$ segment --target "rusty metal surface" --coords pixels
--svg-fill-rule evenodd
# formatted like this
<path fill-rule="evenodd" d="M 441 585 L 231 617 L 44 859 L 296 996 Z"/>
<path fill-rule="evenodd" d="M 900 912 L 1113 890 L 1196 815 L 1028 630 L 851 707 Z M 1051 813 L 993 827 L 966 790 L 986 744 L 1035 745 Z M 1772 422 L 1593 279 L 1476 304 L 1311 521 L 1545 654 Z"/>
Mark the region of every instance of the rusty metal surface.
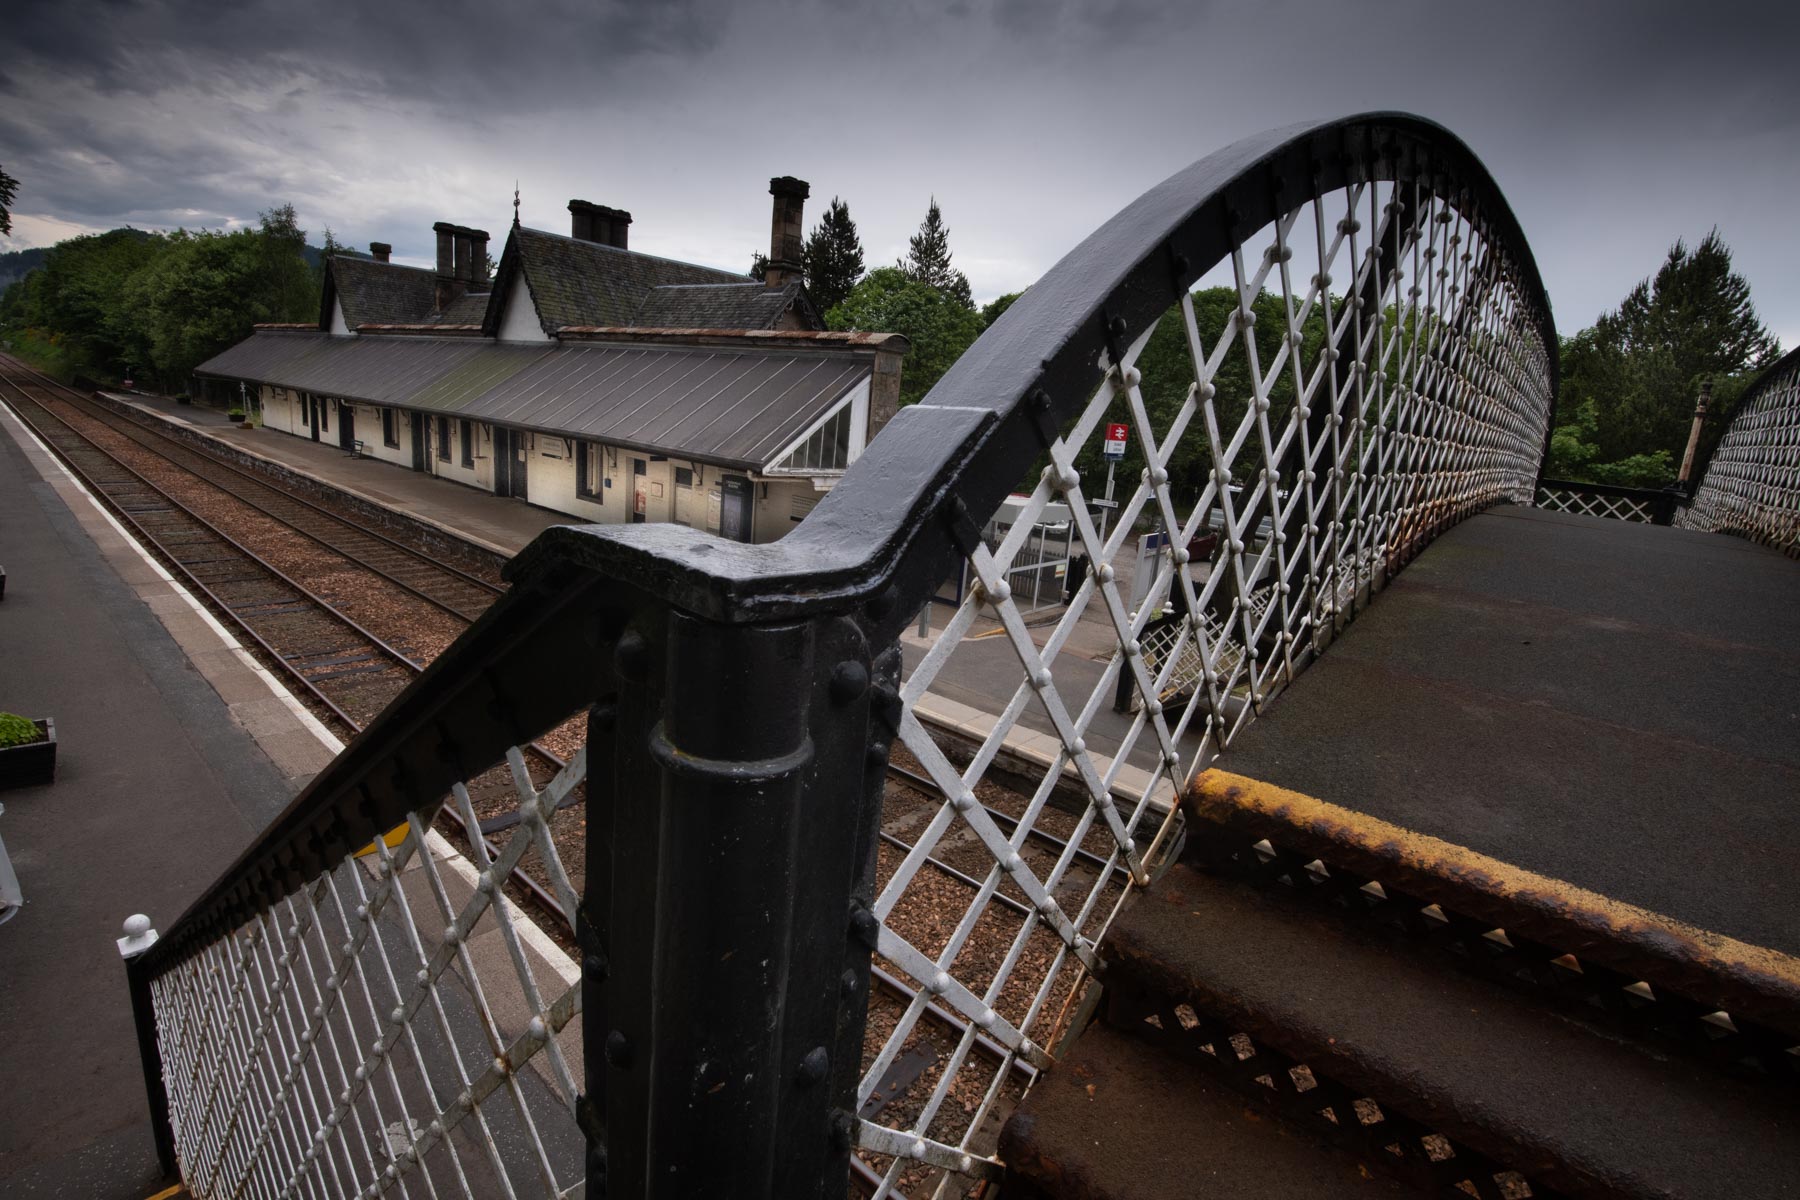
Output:
<path fill-rule="evenodd" d="M 1739 539 L 1516 508 L 1497 508 L 1441 536 L 1234 744 L 1223 765 L 1235 772 L 1307 793 L 1706 930 L 1800 956 L 1800 890 L 1792 885 L 1792 848 L 1800 843 L 1800 647 L 1793 634 L 1800 607 L 1800 564 Z"/>
<path fill-rule="evenodd" d="M 1027 1097 L 1001 1133 L 1001 1156 L 1010 1166 L 1004 1194 L 1042 1195 L 1060 1200 L 1196 1200 L 1213 1197 L 1259 1197 L 1304 1200 L 1418 1195 L 1414 1190 L 1368 1172 L 1351 1157 L 1312 1142 L 1304 1134 L 1261 1117 L 1227 1089 L 1130 1036 L 1095 1024 Z M 1018 1186 L 1022 1180 L 1036 1190 L 1030 1193 Z"/>
<path fill-rule="evenodd" d="M 1210 770 L 1197 777 L 1183 804 L 1199 831 L 1214 827 L 1269 841 L 1303 860 L 1317 859 L 1333 870 L 1345 869 L 1506 931 L 1510 936 L 1530 938 L 1566 953 L 1728 1010 L 1738 1019 L 1754 1018 L 1800 1037 L 1800 960 L 1774 950 L 1690 926 L 1676 920 L 1319 799 L 1219 770 Z"/>
<path fill-rule="evenodd" d="M 1704 1067 L 1661 1060 L 1632 1045 L 1604 1037 L 1505 989 L 1455 973 L 1327 914 L 1178 865 L 1115 922 L 1105 948 L 1112 972 L 1147 993 L 1184 1001 L 1378 1103 L 1562 1192 L 1587 1196 L 1772 1197 L 1800 1195 L 1800 1113 L 1770 1088 L 1722 1078 Z"/>

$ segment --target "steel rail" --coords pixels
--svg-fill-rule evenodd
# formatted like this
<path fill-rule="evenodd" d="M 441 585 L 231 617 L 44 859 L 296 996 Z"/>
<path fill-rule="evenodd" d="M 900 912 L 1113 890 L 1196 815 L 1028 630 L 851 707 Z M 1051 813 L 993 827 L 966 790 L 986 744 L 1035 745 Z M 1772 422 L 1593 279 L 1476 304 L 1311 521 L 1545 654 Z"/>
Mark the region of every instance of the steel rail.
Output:
<path fill-rule="evenodd" d="M 450 615 L 466 622 L 472 619 L 468 613 L 415 584 L 409 583 L 359 554 L 298 523 L 262 502 L 230 487 L 162 449 L 142 442 L 137 435 L 158 439 L 209 466 L 237 475 L 252 486 L 310 510 L 354 535 L 369 537 L 394 548 L 409 560 L 440 571 L 496 597 L 504 593 L 503 588 L 436 561 L 394 539 L 342 517 L 302 497 L 288 493 L 196 447 L 188 446 L 138 419 L 93 405 L 93 401 L 53 381 L 48 383 L 69 392 L 71 398 L 56 397 L 59 401 L 76 406 L 83 415 L 102 424 L 232 497 Z M 6 382 L 19 389 L 18 380 L 8 377 Z"/>
<path fill-rule="evenodd" d="M 449 564 L 439 563 L 413 548 L 381 531 L 355 522 L 303 496 L 286 492 L 259 478 L 255 473 L 219 457 L 204 447 L 187 445 L 158 428 L 144 417 L 107 410 L 151 434 L 168 441 L 221 467 L 298 504 L 314 509 L 323 515 L 356 531 L 384 542 L 441 570 L 498 596 L 507 589 Z M 43 381 L 43 385 L 67 392 L 85 402 L 91 402 L 91 396 L 85 396 L 78 390 L 57 380 L 14 356 L 0 352 L 0 362 L 10 363 Z"/>
<path fill-rule="evenodd" d="M 347 712 L 292 664 L 225 601 L 178 560 L 157 537 L 130 512 L 108 495 L 104 486 L 77 463 L 13 401 L 6 402 L 18 418 L 128 524 L 223 615 L 244 634 L 283 672 L 355 735 L 366 726 Z M 59 422 L 69 433 L 258 566 L 306 598 L 319 609 L 364 637 L 416 676 L 423 667 L 369 631 L 200 516 L 32 398 L 12 380 L 0 374 L 0 380 L 45 415 Z M 556 897 L 521 870 L 514 875 L 534 901 L 551 909 L 573 928 Z M 439 807 L 470 842 L 479 835 L 491 853 L 498 854 L 500 848 L 477 829 L 473 835 L 454 806 L 446 802 Z M 553 765 L 553 773 L 566 767 L 566 761 L 534 741 L 527 747 Z"/>

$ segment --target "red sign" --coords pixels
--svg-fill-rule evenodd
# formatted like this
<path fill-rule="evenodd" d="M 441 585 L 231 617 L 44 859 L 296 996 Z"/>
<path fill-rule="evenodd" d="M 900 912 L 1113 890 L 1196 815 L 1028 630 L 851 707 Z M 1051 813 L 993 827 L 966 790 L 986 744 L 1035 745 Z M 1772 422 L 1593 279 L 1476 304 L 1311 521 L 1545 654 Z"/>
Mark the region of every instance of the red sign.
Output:
<path fill-rule="evenodd" d="M 1124 456 L 1129 435 L 1129 425 L 1122 423 L 1111 423 L 1106 426 L 1103 450 L 1103 457 L 1109 460 L 1121 460 Z"/>

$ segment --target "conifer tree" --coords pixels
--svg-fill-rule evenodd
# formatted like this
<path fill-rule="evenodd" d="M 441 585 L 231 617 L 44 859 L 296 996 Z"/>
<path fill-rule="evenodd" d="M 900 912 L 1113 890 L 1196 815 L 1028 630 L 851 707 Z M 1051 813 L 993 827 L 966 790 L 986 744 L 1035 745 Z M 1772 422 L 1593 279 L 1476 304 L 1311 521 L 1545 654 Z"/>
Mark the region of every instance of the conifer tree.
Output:
<path fill-rule="evenodd" d="M 1715 228 L 1695 249 L 1678 240 L 1653 278 L 1638 282 L 1616 311 L 1603 314 L 1596 325 L 1564 343 L 1560 410 L 1573 414 L 1583 402 L 1593 402 L 1599 462 L 1664 451 L 1678 456 L 1685 443 L 1699 381 L 1705 377 L 1720 383 L 1740 373 L 1761 369 L 1779 356 L 1779 342 L 1757 318 L 1747 281 L 1731 269 L 1731 253 Z M 1730 389 L 1716 389 L 1712 426 L 1723 429 L 1736 394 Z"/>
<path fill-rule="evenodd" d="M 933 197 L 918 233 L 910 239 L 908 256 L 896 263 L 909 279 L 934 287 L 967 308 L 973 309 L 971 290 L 966 276 L 952 266 L 948 238 L 949 231 L 943 222 L 939 206 Z"/>
<path fill-rule="evenodd" d="M 863 275 L 864 263 L 863 248 L 846 203 L 835 196 L 826 212 L 807 240 L 804 250 L 805 273 L 808 291 L 821 313 L 842 303 Z"/>

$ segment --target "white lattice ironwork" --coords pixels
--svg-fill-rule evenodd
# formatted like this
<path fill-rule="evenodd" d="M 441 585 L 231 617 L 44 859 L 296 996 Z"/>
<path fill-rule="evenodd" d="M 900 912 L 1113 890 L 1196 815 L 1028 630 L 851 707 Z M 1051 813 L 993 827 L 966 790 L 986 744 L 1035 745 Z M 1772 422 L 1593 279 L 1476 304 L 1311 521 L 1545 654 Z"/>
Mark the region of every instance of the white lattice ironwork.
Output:
<path fill-rule="evenodd" d="M 865 1102 L 905 1049 L 931 1042 L 938 1057 L 903 1110 L 860 1123 L 858 1142 L 882 1175 L 877 1194 L 959 1194 L 958 1176 L 995 1174 L 992 1134 L 1020 1088 L 1015 1062 L 1042 1067 L 1080 971 L 1096 964 L 1096 945 L 1131 880 L 1141 885 L 1177 819 L 1169 800 L 1398 568 L 1444 526 L 1495 502 L 1530 503 L 1552 399 L 1550 354 L 1516 260 L 1471 201 L 1450 199 L 1419 183 L 1361 182 L 1298 202 L 1198 278 L 1229 290 L 1226 316 L 1214 319 L 1221 290 L 1188 290 L 1164 320 L 1117 332 L 1118 361 L 1101 360 L 1105 383 L 1055 441 L 1010 537 L 970 554 L 971 593 L 930 643 L 910 647 L 899 738 L 938 793 L 913 822 L 909 850 L 885 849 L 876 904 L 882 965 L 918 986 L 911 1002 L 871 1010 L 872 1050 L 861 1083 Z M 1037 515 L 1049 504 L 1067 504 L 1089 572 L 1054 626 L 1029 628 L 1006 578 Z M 1129 422 L 1142 472 L 1103 540 L 1089 511 L 1105 423 Z M 984 722 L 948 733 L 939 696 L 973 673 L 991 685 L 1001 671 L 1011 679 Z M 1172 531 L 1145 596 L 1133 609 L 1125 587 L 1139 531 Z M 1005 825 L 984 804 L 999 760 L 1020 803 Z M 1110 710 L 1123 672 L 1142 701 L 1123 718 Z M 1188 546 L 1213 529 L 1219 534 L 1210 562 L 1190 562 Z M 1063 849 L 1039 847 L 1033 830 L 1054 824 L 1067 839 Z M 932 1005 L 967 1022 L 959 1035 L 927 1020 Z M 1168 390 L 1168 347 L 1178 347 L 1186 380 Z M 933 857 L 952 863 L 975 881 L 951 885 Z M 1081 861 L 1083 846 L 1105 859 L 1105 870 Z"/>
<path fill-rule="evenodd" d="M 531 855 L 559 901 L 574 912 L 575 896 L 550 834 L 546 816 L 586 775 L 581 753 L 540 794 L 516 749 L 508 759 L 522 817 L 496 857 L 477 839 L 471 864 L 430 831 L 431 810 L 412 815 L 397 846 L 378 839 L 372 853 L 344 860 L 224 939 L 216 940 L 151 980 L 151 991 L 181 1175 L 195 1196 L 337 1199 L 384 1196 L 541 1197 L 580 1194 L 584 1147 L 574 1116 L 582 1064 L 564 1032 L 579 1009 L 580 983 L 572 968 L 559 964 L 503 890 Z M 467 789 L 458 784 L 454 799 L 469 829 L 478 827 Z"/>
<path fill-rule="evenodd" d="M 1536 490 L 1535 506 L 1548 510 L 1591 515 L 1643 523 L 1652 523 L 1654 514 L 1652 502 L 1646 498 L 1606 493 L 1574 487 L 1554 486 L 1541 486 Z"/>
<path fill-rule="evenodd" d="M 1714 453 L 1692 503 L 1676 522 L 1685 528 L 1736 533 L 1784 551 L 1791 556 L 1800 556 L 1800 357 L 1789 355 L 1753 386 Z"/>

